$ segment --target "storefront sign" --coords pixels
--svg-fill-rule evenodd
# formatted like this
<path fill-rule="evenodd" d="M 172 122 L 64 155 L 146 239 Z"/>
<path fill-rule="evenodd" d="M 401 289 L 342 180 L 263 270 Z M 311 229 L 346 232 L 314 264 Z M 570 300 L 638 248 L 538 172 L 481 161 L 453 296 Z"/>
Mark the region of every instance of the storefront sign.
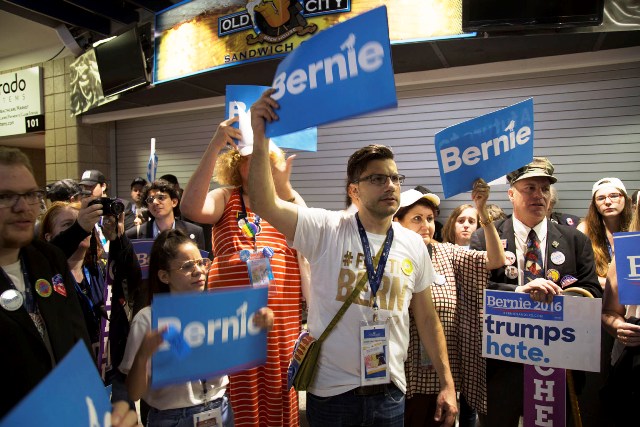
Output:
<path fill-rule="evenodd" d="M 154 82 L 166 81 L 214 69 L 283 56 L 292 51 L 313 35 L 381 5 L 388 7 L 390 38 L 393 44 L 446 38 L 475 36 L 475 33 L 463 33 L 461 24 L 462 10 L 462 0 L 415 0 L 401 1 L 354 0 L 194 0 L 180 3 L 156 14 L 155 27 L 156 35 L 155 46 L 156 69 L 154 75 Z"/>
<path fill-rule="evenodd" d="M 28 69 L 10 72 L 0 75 L 0 136 L 15 135 L 27 133 L 44 131 L 44 121 L 42 79 L 40 67 L 33 67 Z"/>

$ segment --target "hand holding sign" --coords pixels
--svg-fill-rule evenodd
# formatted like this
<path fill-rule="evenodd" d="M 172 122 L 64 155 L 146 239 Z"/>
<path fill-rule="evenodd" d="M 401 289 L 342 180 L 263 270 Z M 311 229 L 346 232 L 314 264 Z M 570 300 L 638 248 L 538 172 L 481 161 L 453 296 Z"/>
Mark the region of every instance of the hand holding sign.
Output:
<path fill-rule="evenodd" d="M 234 139 L 242 139 L 242 134 L 240 130 L 232 125 L 238 122 L 238 117 L 234 116 L 220 123 L 210 143 L 214 148 L 218 152 L 227 145 L 235 146 Z"/>

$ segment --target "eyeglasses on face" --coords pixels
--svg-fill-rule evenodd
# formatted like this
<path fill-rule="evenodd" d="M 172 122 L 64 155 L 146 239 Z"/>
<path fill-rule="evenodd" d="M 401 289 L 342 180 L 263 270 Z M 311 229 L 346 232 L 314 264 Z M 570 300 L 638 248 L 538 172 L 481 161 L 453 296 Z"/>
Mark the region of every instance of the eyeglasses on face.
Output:
<path fill-rule="evenodd" d="M 31 205 L 35 205 L 41 203 L 45 196 L 45 192 L 41 190 L 36 190 L 23 193 L 0 193 L 0 207 L 4 208 L 11 207 L 15 206 L 18 202 L 20 198 L 24 198 L 27 204 Z"/>
<path fill-rule="evenodd" d="M 204 269 L 206 271 L 208 270 L 211 264 L 211 260 L 207 258 L 200 258 L 202 259 L 189 260 L 184 262 L 180 267 L 176 269 L 172 269 L 171 271 L 179 270 L 184 273 L 192 274 L 196 268 Z"/>
<path fill-rule="evenodd" d="M 389 178 L 394 185 L 402 184 L 405 180 L 405 176 L 401 174 L 388 175 L 382 174 L 372 174 L 355 180 L 354 179 L 353 183 L 358 183 L 364 181 L 368 181 L 374 185 L 381 186 L 386 184 Z"/>
<path fill-rule="evenodd" d="M 597 203 L 604 203 L 608 197 L 613 203 L 614 203 L 618 202 L 622 196 L 622 194 L 620 193 L 610 193 L 612 194 L 605 195 L 601 195 L 596 197 L 595 200 Z"/>
<path fill-rule="evenodd" d="M 153 204 L 154 200 L 156 200 L 160 202 L 162 202 L 167 199 L 169 199 L 169 196 L 165 194 L 159 193 L 154 196 L 150 196 L 145 199 L 145 202 L 148 204 Z"/>

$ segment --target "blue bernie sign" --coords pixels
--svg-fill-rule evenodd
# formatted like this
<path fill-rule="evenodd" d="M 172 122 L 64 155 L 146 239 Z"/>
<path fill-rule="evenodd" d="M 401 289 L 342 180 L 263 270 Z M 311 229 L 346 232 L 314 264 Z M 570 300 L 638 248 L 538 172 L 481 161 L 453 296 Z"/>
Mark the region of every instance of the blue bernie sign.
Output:
<path fill-rule="evenodd" d="M 250 108 L 253 103 L 257 101 L 265 90 L 269 89 L 269 86 L 227 85 L 226 90 L 225 117 L 230 118 L 236 116 L 240 117 L 240 121 L 234 124 L 237 129 L 240 125 L 244 136 L 246 131 L 251 133 L 251 142 L 253 139 L 250 124 Z M 293 133 L 272 138 L 271 139 L 278 147 L 308 151 L 317 151 L 317 127 L 312 127 Z M 243 125 L 244 116 L 249 119 L 247 125 Z"/>
<path fill-rule="evenodd" d="M 152 324 L 154 329 L 168 327 L 170 332 L 165 337 L 165 341 L 152 358 L 152 386 L 157 387 L 189 381 L 226 375 L 260 365 L 266 362 L 267 346 L 267 336 L 266 331 L 253 325 L 254 314 L 261 308 L 267 306 L 268 288 L 243 287 L 237 290 L 221 290 L 202 293 L 170 294 L 154 295 L 152 307 Z"/>
<path fill-rule="evenodd" d="M 501 177 L 514 170 L 533 161 L 534 133 L 533 98 L 524 101 L 502 109 L 444 129 L 435 135 L 435 147 L 445 199 L 463 192 L 472 190 L 473 182 L 480 177 L 489 182 Z"/>
<path fill-rule="evenodd" d="M 640 304 L 640 232 L 618 232 L 613 234 L 615 251 L 617 280 L 619 300 L 622 305 L 635 305 Z"/>
<path fill-rule="evenodd" d="M 80 341 L 73 348 L 47 377 L 0 422 L 0 427 L 21 426 L 83 427 L 92 426 L 111 426 L 111 405 L 108 392 L 99 375 L 94 362 L 84 342 Z"/>
<path fill-rule="evenodd" d="M 397 106 L 397 101 L 389 38 L 386 6 L 372 10 L 323 31 L 307 40 L 287 56 L 278 67 L 272 86 L 276 91 L 272 96 L 281 105 L 277 112 L 279 120 L 267 124 L 266 135 L 272 137 L 288 134 L 306 128 L 340 120 L 378 110 Z"/>

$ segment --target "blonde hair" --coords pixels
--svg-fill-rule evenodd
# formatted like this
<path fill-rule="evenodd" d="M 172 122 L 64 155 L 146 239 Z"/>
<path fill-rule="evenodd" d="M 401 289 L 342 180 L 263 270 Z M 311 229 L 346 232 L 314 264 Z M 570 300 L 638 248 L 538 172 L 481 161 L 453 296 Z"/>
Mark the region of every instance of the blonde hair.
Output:
<path fill-rule="evenodd" d="M 219 155 L 214 170 L 214 180 L 221 185 L 240 186 L 242 185 L 242 179 L 239 170 L 240 163 L 246 160 L 246 156 L 241 156 L 239 151 L 237 149 L 233 148 Z M 272 148 L 269 153 L 272 166 L 276 165 L 279 166 L 285 162 L 285 154 L 281 149 L 276 147 L 275 149 Z"/>

